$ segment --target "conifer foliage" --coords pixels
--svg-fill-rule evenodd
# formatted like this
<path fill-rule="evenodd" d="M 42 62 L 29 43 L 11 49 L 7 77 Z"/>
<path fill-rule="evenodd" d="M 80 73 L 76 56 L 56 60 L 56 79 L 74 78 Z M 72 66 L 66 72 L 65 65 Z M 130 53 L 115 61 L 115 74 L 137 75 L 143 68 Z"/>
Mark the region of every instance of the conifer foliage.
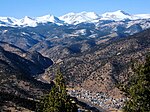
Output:
<path fill-rule="evenodd" d="M 47 95 L 43 98 L 42 98 L 40 102 L 37 106 L 37 112 L 76 112 L 78 111 L 77 107 L 75 103 L 72 103 L 71 99 L 70 98 L 67 94 L 65 83 L 63 76 L 60 71 L 60 69 L 57 73 L 55 80 L 54 79 L 55 84 L 52 88 L 49 94 Z"/>
<path fill-rule="evenodd" d="M 129 87 L 127 90 L 128 96 L 129 94 L 129 99 L 126 103 L 124 109 L 125 112 L 150 112 L 150 57 L 149 55 L 146 59 L 146 63 L 143 65 L 138 66 L 135 70 L 134 68 L 135 75 L 130 79 L 132 80 L 128 82 L 130 82 Z"/>

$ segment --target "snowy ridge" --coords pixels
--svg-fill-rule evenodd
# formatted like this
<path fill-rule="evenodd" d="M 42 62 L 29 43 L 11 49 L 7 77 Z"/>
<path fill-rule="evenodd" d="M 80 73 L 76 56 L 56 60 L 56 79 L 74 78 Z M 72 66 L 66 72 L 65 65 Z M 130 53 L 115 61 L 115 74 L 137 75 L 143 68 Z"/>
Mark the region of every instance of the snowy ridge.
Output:
<path fill-rule="evenodd" d="M 117 10 L 119 11 L 111 12 L 107 12 L 103 14 L 99 15 L 93 12 L 89 12 L 73 13 L 69 13 L 58 18 L 61 20 L 65 21 L 65 23 L 72 24 L 76 25 L 77 24 L 84 22 L 93 23 L 95 23 L 101 20 L 111 20 L 115 21 L 130 20 L 144 19 L 148 19 L 150 18 L 150 14 L 142 14 L 132 15 L 125 12 L 121 10 Z"/>
<path fill-rule="evenodd" d="M 65 23 L 72 24 L 78 24 L 84 22 L 90 22 L 94 20 L 99 18 L 99 15 L 93 12 L 83 12 L 79 13 L 69 13 L 58 18 L 61 20 L 65 21 Z"/>
<path fill-rule="evenodd" d="M 36 20 L 31 18 L 27 16 L 24 17 L 24 18 L 19 21 L 19 19 L 17 24 L 16 22 L 16 25 L 23 26 L 30 26 L 35 27 L 37 24 Z"/>
<path fill-rule="evenodd" d="M 0 26 L 20 26 L 27 27 L 25 26 L 35 27 L 40 23 L 48 23 L 49 22 L 54 23 L 58 25 L 63 25 L 63 21 L 60 20 L 56 17 L 52 15 L 46 15 L 44 16 L 33 18 L 26 16 L 25 17 L 21 19 L 17 19 L 10 17 L 0 17 Z"/>
<path fill-rule="evenodd" d="M 118 21 L 126 19 L 128 19 L 132 20 L 133 18 L 133 16 L 123 11 L 119 10 L 114 12 L 109 12 L 102 14 L 102 18 L 101 16 L 100 20 L 113 20 Z"/>
<path fill-rule="evenodd" d="M 58 25 L 71 24 L 76 25 L 84 22 L 89 23 L 96 23 L 102 20 L 111 20 L 115 21 L 130 20 L 137 20 L 146 19 L 150 19 L 150 14 L 140 14 L 132 15 L 120 10 L 113 12 L 107 12 L 103 14 L 99 15 L 93 12 L 84 12 L 86 11 L 79 13 L 69 13 L 59 17 L 58 18 L 52 15 L 47 15 L 39 17 L 32 18 L 27 16 L 21 19 L 17 19 L 12 17 L 0 17 L 0 26 L 4 26 L 21 27 L 27 27 L 25 26 L 35 27 L 39 24 L 41 23 L 43 24 L 48 23 L 50 22 Z"/>
<path fill-rule="evenodd" d="M 37 17 L 36 20 L 38 23 L 45 23 L 50 22 L 55 23 L 59 25 L 63 25 L 64 22 L 60 20 L 56 17 L 52 15 L 44 15 L 46 16 Z"/>
<path fill-rule="evenodd" d="M 142 14 L 132 15 L 120 10 L 113 12 L 109 12 L 102 14 L 102 18 L 99 19 L 102 20 L 109 20 L 120 21 L 128 19 L 129 20 L 145 19 L 146 19 L 150 18 L 150 14 Z"/>
<path fill-rule="evenodd" d="M 149 19 L 150 18 L 150 14 L 138 14 L 133 16 L 136 18 L 137 17 L 139 19 Z"/>

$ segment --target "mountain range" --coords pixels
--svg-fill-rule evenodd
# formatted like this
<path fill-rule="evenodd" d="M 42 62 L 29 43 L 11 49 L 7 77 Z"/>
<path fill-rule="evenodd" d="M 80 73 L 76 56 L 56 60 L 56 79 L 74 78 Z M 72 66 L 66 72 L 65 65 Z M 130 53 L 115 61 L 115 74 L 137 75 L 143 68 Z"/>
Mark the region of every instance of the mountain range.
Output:
<path fill-rule="evenodd" d="M 59 17 L 56 17 L 52 15 L 47 15 L 39 17 L 31 17 L 25 16 L 25 17 L 21 19 L 17 19 L 13 17 L 0 17 L 0 26 L 5 26 L 22 27 L 27 27 L 25 26 L 35 27 L 39 24 L 44 24 L 50 22 L 59 25 L 69 24 L 73 24 L 76 25 L 84 22 L 89 23 L 96 23 L 100 21 L 101 20 L 110 20 L 115 21 L 132 20 L 144 19 L 148 19 L 150 18 L 150 14 L 140 14 L 132 15 L 120 10 L 113 12 L 107 12 L 103 14 L 100 15 L 93 12 L 89 12 L 73 13 L 69 13 Z"/>
<path fill-rule="evenodd" d="M 117 88 L 115 84 L 126 83 L 132 72 L 130 65 L 131 65 L 131 60 L 137 60 L 144 63 L 145 56 L 150 50 L 150 14 L 140 14 L 132 15 L 120 10 L 113 12 L 108 12 L 100 15 L 93 12 L 69 13 L 60 17 L 56 17 L 52 15 L 48 15 L 40 17 L 25 17 L 21 19 L 17 19 L 12 17 L 0 17 L 0 94 L 12 94 L 26 99 L 30 98 L 37 99 L 47 92 L 52 87 L 49 84 L 54 77 L 55 73 L 53 72 L 58 68 L 58 63 L 66 81 L 67 87 L 72 88 L 79 88 L 83 90 L 91 91 L 96 93 L 100 92 L 108 94 L 110 99 L 118 99 L 123 97 L 119 94 L 121 93 Z M 0 103 L 0 108 L 5 106 L 1 101 Z M 1 100 L 4 97 L 0 97 Z M 116 106 L 115 108 L 120 108 Z"/>

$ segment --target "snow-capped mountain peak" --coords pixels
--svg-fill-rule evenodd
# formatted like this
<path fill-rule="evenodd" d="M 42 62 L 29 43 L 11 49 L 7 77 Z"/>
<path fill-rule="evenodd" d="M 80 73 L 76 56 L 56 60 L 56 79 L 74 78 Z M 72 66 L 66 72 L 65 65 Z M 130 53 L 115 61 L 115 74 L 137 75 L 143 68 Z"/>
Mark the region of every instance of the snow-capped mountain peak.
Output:
<path fill-rule="evenodd" d="M 133 18 L 132 15 L 129 14 L 121 10 L 117 10 L 119 11 L 111 12 L 107 12 L 103 14 L 102 15 L 101 21 L 102 20 L 113 20 L 117 21 L 127 19 L 132 19 Z"/>
<path fill-rule="evenodd" d="M 33 18 L 26 16 L 20 20 L 20 22 L 25 23 L 32 22 L 30 21 L 35 21 Z"/>
<path fill-rule="evenodd" d="M 42 17 L 37 17 L 36 20 L 43 21 L 54 20 L 55 17 L 54 16 L 49 14 L 50 15 L 40 16 Z"/>
<path fill-rule="evenodd" d="M 59 24 L 59 25 L 63 23 L 64 22 L 58 19 L 58 18 L 54 16 L 49 14 L 50 15 L 40 16 L 42 17 L 37 17 L 36 20 L 38 23 L 45 23 L 50 22 L 54 23 Z"/>
<path fill-rule="evenodd" d="M 69 13 L 60 17 L 59 18 L 59 19 L 64 21 L 69 24 L 78 24 L 84 22 L 90 22 L 91 21 L 99 18 L 99 15 L 93 12 L 84 12 L 86 11 L 79 13 L 72 13 L 74 12 L 70 13 Z"/>
<path fill-rule="evenodd" d="M 13 23 L 17 21 L 18 20 L 12 17 L 0 17 L 0 21 L 2 21 L 6 23 L 10 23 L 9 24 Z"/>
<path fill-rule="evenodd" d="M 94 12 L 87 12 L 83 11 L 83 12 L 77 14 L 82 15 L 88 17 L 91 19 L 95 19 L 99 18 L 99 15 Z"/>
<path fill-rule="evenodd" d="M 16 25 L 17 25 L 21 26 L 19 25 L 24 26 L 30 26 L 35 27 L 37 24 L 36 20 L 30 17 L 26 16 L 25 17 L 16 23 Z"/>
<path fill-rule="evenodd" d="M 118 14 L 122 15 L 120 14 L 131 16 L 130 14 L 126 12 L 121 10 L 118 10 L 112 13 L 120 15 Z"/>

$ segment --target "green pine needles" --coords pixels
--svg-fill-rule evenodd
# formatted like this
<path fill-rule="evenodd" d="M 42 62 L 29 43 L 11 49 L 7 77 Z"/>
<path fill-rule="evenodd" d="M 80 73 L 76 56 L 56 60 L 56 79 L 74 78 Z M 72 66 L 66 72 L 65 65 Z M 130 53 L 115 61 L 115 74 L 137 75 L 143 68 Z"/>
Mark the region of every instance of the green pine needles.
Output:
<path fill-rule="evenodd" d="M 129 96 L 129 100 L 126 103 L 124 109 L 125 112 L 150 112 L 150 57 L 149 55 L 146 59 L 146 63 L 143 65 L 138 66 L 136 69 L 134 69 L 135 74 L 131 79 L 128 89 L 126 89 Z"/>
<path fill-rule="evenodd" d="M 76 112 L 78 111 L 77 107 L 75 103 L 72 103 L 71 99 L 70 98 L 67 94 L 65 83 L 63 76 L 60 71 L 60 69 L 57 73 L 55 80 L 54 79 L 55 84 L 52 88 L 49 94 L 42 98 L 40 102 L 37 106 L 37 112 Z"/>

